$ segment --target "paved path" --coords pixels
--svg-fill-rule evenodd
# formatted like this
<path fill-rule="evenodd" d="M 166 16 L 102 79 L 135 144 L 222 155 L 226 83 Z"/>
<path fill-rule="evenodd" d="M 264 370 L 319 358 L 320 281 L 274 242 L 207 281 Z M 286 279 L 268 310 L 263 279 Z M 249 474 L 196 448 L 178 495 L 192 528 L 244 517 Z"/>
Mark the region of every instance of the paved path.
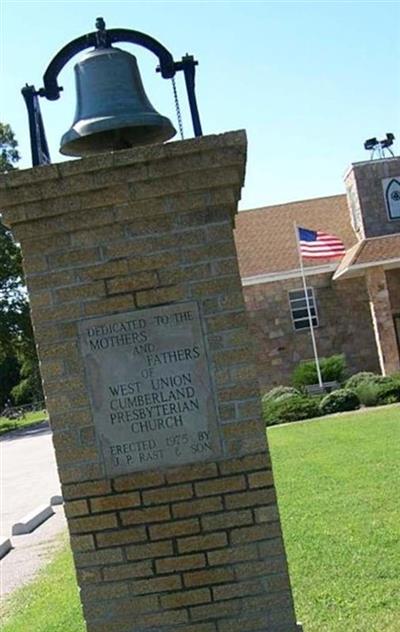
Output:
<path fill-rule="evenodd" d="M 66 529 L 66 520 L 64 514 L 63 506 L 54 507 L 55 514 L 39 526 L 36 530 L 29 534 L 12 537 L 12 543 L 15 548 L 10 551 L 0 562 L 0 595 L 4 596 L 30 581 L 36 574 L 53 555 L 62 542 L 62 534 Z"/>
<path fill-rule="evenodd" d="M 48 504 L 51 496 L 61 493 L 50 429 L 46 423 L 23 430 L 15 431 L 7 434 L 0 439 L 1 475 L 1 503 L 0 534 L 5 535 L 11 534 L 11 528 L 14 523 L 41 504 Z"/>
<path fill-rule="evenodd" d="M 41 504 L 48 504 L 52 496 L 61 494 L 50 430 L 46 422 L 38 426 L 8 433 L 0 439 L 1 481 L 0 534 L 11 538 L 13 548 L 0 563 L 1 594 L 6 594 L 29 581 L 49 558 L 60 540 L 60 533 L 66 529 L 66 522 L 62 506 L 54 507 L 56 513 L 29 535 L 11 536 L 12 525 Z"/>

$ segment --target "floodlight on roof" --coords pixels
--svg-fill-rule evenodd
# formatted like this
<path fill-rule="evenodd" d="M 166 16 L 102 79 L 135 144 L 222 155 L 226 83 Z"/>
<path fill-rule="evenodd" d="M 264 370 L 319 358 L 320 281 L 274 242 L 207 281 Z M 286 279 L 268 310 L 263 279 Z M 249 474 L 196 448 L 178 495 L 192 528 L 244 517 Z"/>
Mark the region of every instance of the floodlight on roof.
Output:
<path fill-rule="evenodd" d="M 386 149 L 393 158 L 394 155 L 390 147 L 393 143 L 395 137 L 393 133 L 387 133 L 385 139 L 379 140 L 375 137 L 368 139 L 364 142 L 364 148 L 371 151 L 371 155 L 370 158 L 373 159 L 375 155 L 375 152 L 377 152 L 377 158 L 385 158 L 385 151 Z"/>

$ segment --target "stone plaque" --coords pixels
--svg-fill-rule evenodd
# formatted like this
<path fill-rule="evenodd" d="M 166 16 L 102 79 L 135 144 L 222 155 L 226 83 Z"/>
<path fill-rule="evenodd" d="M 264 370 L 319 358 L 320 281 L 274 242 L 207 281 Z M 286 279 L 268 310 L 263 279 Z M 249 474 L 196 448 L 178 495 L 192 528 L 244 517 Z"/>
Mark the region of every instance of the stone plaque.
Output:
<path fill-rule="evenodd" d="M 83 357 L 98 445 L 101 453 L 106 476 L 113 477 L 134 471 L 160 468 L 217 458 L 221 451 L 215 404 L 198 307 L 197 302 L 187 302 L 110 316 L 93 318 L 79 322 L 80 347 Z"/>

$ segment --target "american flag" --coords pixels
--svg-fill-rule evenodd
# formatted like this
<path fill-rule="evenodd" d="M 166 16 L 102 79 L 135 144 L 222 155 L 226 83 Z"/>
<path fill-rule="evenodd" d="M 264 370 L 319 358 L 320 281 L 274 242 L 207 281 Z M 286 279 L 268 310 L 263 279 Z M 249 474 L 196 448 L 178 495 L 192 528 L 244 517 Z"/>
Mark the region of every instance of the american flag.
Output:
<path fill-rule="evenodd" d="M 301 256 L 307 259 L 314 259 L 318 258 L 329 259 L 341 258 L 346 252 L 343 242 L 337 237 L 321 231 L 316 231 L 300 227 L 297 227 L 298 231 L 299 245 Z"/>

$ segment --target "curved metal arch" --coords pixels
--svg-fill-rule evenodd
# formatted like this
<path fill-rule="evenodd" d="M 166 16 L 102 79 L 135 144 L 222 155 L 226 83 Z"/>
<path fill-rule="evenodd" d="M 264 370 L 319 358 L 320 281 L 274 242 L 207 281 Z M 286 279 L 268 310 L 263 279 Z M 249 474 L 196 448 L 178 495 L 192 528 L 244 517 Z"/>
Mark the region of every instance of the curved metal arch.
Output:
<path fill-rule="evenodd" d="M 156 70 L 166 79 L 173 77 L 178 70 L 184 72 L 186 86 L 195 137 L 202 136 L 202 131 L 195 93 L 195 68 L 198 63 L 192 56 L 186 55 L 178 62 L 174 62 L 172 55 L 163 45 L 147 34 L 128 29 L 114 29 L 106 30 L 103 18 L 98 18 L 96 22 L 97 31 L 82 36 L 70 42 L 59 51 L 49 64 L 43 76 L 44 87 L 37 91 L 33 85 L 26 85 L 22 90 L 28 113 L 33 166 L 51 163 L 38 97 L 45 97 L 50 100 L 58 100 L 62 89 L 57 82 L 57 77 L 63 68 L 73 56 L 89 47 L 100 48 L 106 48 L 111 46 L 113 42 L 127 42 L 142 46 L 157 56 L 159 60 L 159 66 Z"/>
<path fill-rule="evenodd" d="M 98 46 L 97 32 L 93 32 L 75 39 L 62 48 L 51 61 L 45 72 L 43 77 L 44 87 L 39 92 L 40 96 L 44 96 L 50 100 L 57 100 L 60 95 L 61 89 L 57 81 L 57 77 L 63 68 L 73 56 L 85 49 Z M 153 53 L 158 57 L 160 65 L 160 70 L 163 78 L 172 78 L 176 72 L 173 58 L 170 52 L 159 42 L 147 34 L 129 29 L 110 29 L 106 31 L 106 46 L 111 46 L 112 43 L 119 42 L 126 42 L 138 45 L 148 50 Z"/>

